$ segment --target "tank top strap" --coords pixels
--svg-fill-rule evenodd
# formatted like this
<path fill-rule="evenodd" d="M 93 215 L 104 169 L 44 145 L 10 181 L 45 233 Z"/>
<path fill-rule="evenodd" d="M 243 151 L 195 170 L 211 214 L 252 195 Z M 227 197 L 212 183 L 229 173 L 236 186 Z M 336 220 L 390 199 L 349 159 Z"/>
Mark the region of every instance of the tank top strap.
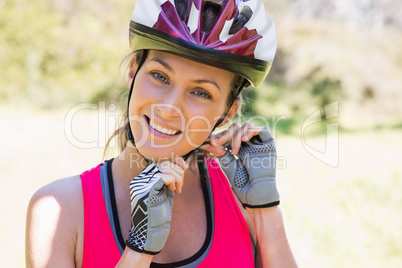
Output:
<path fill-rule="evenodd" d="M 117 264 L 121 256 L 116 244 L 114 238 L 109 222 L 104 201 L 100 176 L 100 168 L 102 164 L 81 174 L 81 179 L 84 201 L 84 250 L 83 267 L 115 267 Z"/>
<path fill-rule="evenodd" d="M 214 227 L 214 235 L 211 248 L 209 254 L 199 267 L 254 267 L 254 260 L 250 234 L 246 223 L 234 197 L 230 186 L 225 176 L 221 170 L 218 163 L 213 158 L 207 158 L 206 160 L 213 193 L 215 226 Z"/>
<path fill-rule="evenodd" d="M 249 231 L 241 212 L 234 197 L 228 181 L 215 160 L 207 157 L 206 161 L 213 200 L 213 216 L 214 220 L 213 229 L 213 237 L 207 255 L 197 267 L 254 267 L 254 261 Z M 102 190 L 101 175 L 100 176 L 102 163 L 96 167 L 81 174 L 81 178 L 84 200 L 84 252 L 83 267 L 115 267 L 121 257 L 111 225 L 109 220 L 104 198 L 104 194 Z"/>

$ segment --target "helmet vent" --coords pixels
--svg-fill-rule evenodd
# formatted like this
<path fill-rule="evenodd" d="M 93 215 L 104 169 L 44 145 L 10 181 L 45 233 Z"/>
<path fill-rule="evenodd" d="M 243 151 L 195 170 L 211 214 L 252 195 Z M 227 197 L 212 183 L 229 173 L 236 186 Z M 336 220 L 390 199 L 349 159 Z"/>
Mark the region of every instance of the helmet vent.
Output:
<path fill-rule="evenodd" d="M 266 17 L 265 9 L 262 0 L 137 0 L 130 22 L 130 45 L 133 51 L 144 50 L 156 50 L 169 52 L 201 63 L 230 71 L 245 78 L 254 86 L 258 86 L 263 82 L 271 67 L 275 53 L 277 42 L 274 22 Z"/>
<path fill-rule="evenodd" d="M 234 21 L 232 26 L 229 31 L 229 34 L 232 35 L 236 33 L 242 29 L 245 24 L 249 21 L 253 13 L 253 12 L 249 6 L 244 6 L 239 14 Z"/>
<path fill-rule="evenodd" d="M 218 18 L 218 14 L 221 8 L 221 4 L 214 2 L 210 1 L 206 1 L 203 8 L 202 21 L 202 31 L 207 33 L 210 31 L 212 27 L 215 23 Z"/>
<path fill-rule="evenodd" d="M 188 8 L 188 0 L 174 0 L 174 2 L 176 9 L 178 15 L 182 22 L 186 20 L 186 15 Z"/>

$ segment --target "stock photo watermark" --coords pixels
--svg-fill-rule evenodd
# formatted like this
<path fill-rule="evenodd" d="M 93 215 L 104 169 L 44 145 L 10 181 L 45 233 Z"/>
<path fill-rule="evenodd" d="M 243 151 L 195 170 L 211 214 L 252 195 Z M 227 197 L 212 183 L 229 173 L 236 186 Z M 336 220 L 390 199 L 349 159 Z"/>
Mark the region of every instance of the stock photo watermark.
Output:
<path fill-rule="evenodd" d="M 110 104 L 107 106 L 105 102 L 99 102 L 99 104 L 87 103 L 78 104 L 69 109 L 66 114 L 64 122 L 64 131 L 66 139 L 75 147 L 83 149 L 104 148 L 107 141 L 113 131 L 109 130 L 115 128 L 117 122 L 124 120 L 124 115 L 108 114 L 116 110 L 116 105 Z M 168 104 L 157 105 L 153 104 L 150 111 L 150 117 L 154 118 L 157 109 L 163 106 L 167 107 L 176 111 L 180 127 L 180 131 L 185 133 L 179 138 L 162 144 L 156 144 L 154 135 L 149 136 L 151 142 L 151 146 L 155 148 L 166 148 L 176 145 L 181 139 L 185 139 L 188 144 L 193 147 L 200 146 L 191 139 L 191 134 L 209 134 L 214 128 L 214 124 L 204 116 L 199 115 L 193 116 L 186 121 L 185 117 L 179 108 Z M 89 110 L 97 112 L 97 123 L 98 129 L 97 136 L 90 140 L 84 140 L 75 133 L 74 134 L 73 122 L 78 113 Z M 266 126 L 271 132 L 274 138 L 276 137 L 277 125 L 281 120 L 286 119 L 286 116 L 273 116 L 269 119 L 258 115 L 248 118 L 247 121 L 260 126 Z M 130 125 L 138 124 L 143 134 L 136 142 L 136 146 L 143 146 L 148 140 L 148 132 L 149 124 L 144 116 L 134 115 L 129 115 Z M 203 123 L 204 128 L 195 128 L 191 125 L 197 121 Z M 231 123 L 241 123 L 243 118 L 239 117 L 235 120 L 232 120 Z M 222 117 L 218 116 L 212 120 L 216 122 Z M 109 147 L 114 148 L 117 144 L 109 144 Z"/>
<path fill-rule="evenodd" d="M 324 107 L 324 116 L 321 115 L 321 110 L 319 109 L 310 115 L 303 123 L 301 130 L 301 141 L 303 146 L 306 151 L 318 160 L 332 167 L 337 167 L 339 164 L 339 123 L 335 122 L 325 123 L 326 129 L 324 149 L 321 150 L 306 142 L 306 131 L 309 127 L 327 120 L 338 118 L 339 114 L 339 101 L 336 101 L 329 104 Z"/>
<path fill-rule="evenodd" d="M 99 102 L 99 104 L 87 103 L 81 103 L 76 105 L 69 109 L 65 116 L 64 125 L 64 132 L 65 136 L 69 143 L 78 148 L 85 149 L 104 148 L 109 136 L 112 134 L 108 130 L 115 127 L 117 122 L 124 116 L 120 115 L 108 115 L 108 113 L 116 111 L 117 108 L 115 104 L 110 104 L 106 107 L 106 102 Z M 86 111 L 88 110 L 97 111 L 97 120 L 98 130 L 97 137 L 95 137 L 91 140 L 84 140 L 76 135 L 73 130 L 73 124 L 75 116 L 80 112 Z M 117 145 L 112 143 L 111 147 L 115 147 Z"/>
<path fill-rule="evenodd" d="M 139 127 L 142 134 L 135 142 L 139 148 L 149 141 L 151 147 L 156 149 L 167 148 L 174 146 L 184 139 L 191 146 L 195 148 L 200 145 L 192 140 L 192 134 L 197 134 L 208 135 L 214 127 L 213 122 L 218 121 L 219 117 L 212 122 L 203 116 L 196 116 L 186 119 L 180 109 L 172 105 L 162 104 L 166 108 L 170 109 L 177 114 L 178 125 L 181 127 L 175 131 L 185 132 L 165 143 L 157 143 L 154 136 L 149 133 L 150 124 L 144 116 L 132 115 L 127 119 L 120 115 L 112 114 L 117 112 L 117 106 L 113 104 L 106 105 L 105 101 L 98 104 L 88 103 L 82 103 L 74 106 L 68 110 L 65 117 L 64 126 L 65 136 L 69 143 L 78 148 L 84 149 L 105 148 L 107 141 L 114 131 L 116 127 L 116 123 L 129 119 L 131 124 Z M 309 116 L 303 123 L 301 127 L 301 146 L 312 156 L 323 163 L 333 167 L 337 167 L 339 163 L 339 124 L 333 120 L 339 116 L 339 103 L 336 101 L 324 107 L 325 112 L 323 117 L 319 108 Z M 74 132 L 73 125 L 75 118 L 81 111 L 88 111 L 97 112 L 97 124 L 98 128 L 97 135 L 90 140 L 85 140 Z M 284 115 L 276 116 L 269 118 L 257 115 L 247 118 L 247 122 L 251 122 L 255 125 L 268 127 L 275 141 L 277 137 L 278 126 L 282 120 L 288 118 Z M 306 137 L 309 127 L 321 123 L 326 125 L 325 143 L 324 146 L 319 146 L 308 143 Z M 276 164 L 277 168 L 286 169 L 286 158 L 278 155 Z M 150 113 L 150 118 L 154 117 L 161 105 L 157 105 L 153 104 Z M 203 122 L 203 128 L 192 128 L 191 126 L 194 121 Z M 117 148 L 117 142 L 113 139 L 109 144 L 109 148 Z M 230 122 L 232 123 L 244 123 L 240 116 Z"/>

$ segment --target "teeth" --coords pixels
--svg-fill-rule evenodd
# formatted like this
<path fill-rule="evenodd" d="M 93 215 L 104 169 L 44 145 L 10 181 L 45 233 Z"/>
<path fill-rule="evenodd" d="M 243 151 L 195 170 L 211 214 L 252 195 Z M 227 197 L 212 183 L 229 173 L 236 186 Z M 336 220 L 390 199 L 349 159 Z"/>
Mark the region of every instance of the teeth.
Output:
<path fill-rule="evenodd" d="M 153 121 L 149 120 L 149 123 L 151 127 L 159 131 L 160 132 L 161 132 L 168 135 L 174 135 L 178 133 L 179 131 L 177 130 L 173 130 L 164 128 L 154 123 Z"/>

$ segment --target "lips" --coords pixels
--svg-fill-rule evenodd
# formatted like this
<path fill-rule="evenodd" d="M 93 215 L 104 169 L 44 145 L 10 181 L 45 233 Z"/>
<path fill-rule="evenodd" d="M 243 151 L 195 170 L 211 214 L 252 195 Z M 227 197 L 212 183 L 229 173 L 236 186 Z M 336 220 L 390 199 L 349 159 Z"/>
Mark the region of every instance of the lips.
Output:
<path fill-rule="evenodd" d="M 178 135 L 183 132 L 182 131 L 172 128 L 166 128 L 161 126 L 150 119 L 149 117 L 145 116 L 145 118 L 148 124 L 151 129 L 158 133 L 164 134 L 164 135 L 173 137 L 174 136 Z"/>

